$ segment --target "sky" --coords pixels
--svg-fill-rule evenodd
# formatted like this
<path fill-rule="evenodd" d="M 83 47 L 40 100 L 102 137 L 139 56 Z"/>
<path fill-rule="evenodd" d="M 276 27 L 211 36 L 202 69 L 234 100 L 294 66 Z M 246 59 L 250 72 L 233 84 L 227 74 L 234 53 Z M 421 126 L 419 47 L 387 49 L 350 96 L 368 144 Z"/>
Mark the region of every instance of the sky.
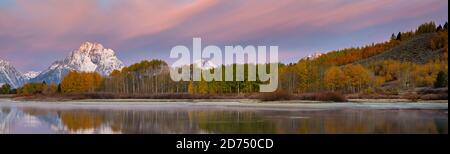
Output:
<path fill-rule="evenodd" d="M 0 58 L 10 61 L 20 72 L 45 70 L 55 60 L 61 60 L 85 41 L 102 43 L 104 47 L 113 49 L 121 60 L 128 65 L 144 60 L 155 59 L 163 59 L 170 63 L 177 59 L 169 59 L 171 48 L 178 45 L 192 46 L 192 37 L 202 37 L 202 46 L 211 45 L 221 46 L 230 45 L 279 46 L 279 60 L 286 63 L 294 62 L 303 57 L 316 52 L 326 52 L 343 48 L 361 46 L 375 42 L 382 42 L 389 39 L 392 33 L 413 30 L 422 23 L 430 21 L 442 24 L 448 20 L 448 0 L 289 0 L 0 0 Z"/>

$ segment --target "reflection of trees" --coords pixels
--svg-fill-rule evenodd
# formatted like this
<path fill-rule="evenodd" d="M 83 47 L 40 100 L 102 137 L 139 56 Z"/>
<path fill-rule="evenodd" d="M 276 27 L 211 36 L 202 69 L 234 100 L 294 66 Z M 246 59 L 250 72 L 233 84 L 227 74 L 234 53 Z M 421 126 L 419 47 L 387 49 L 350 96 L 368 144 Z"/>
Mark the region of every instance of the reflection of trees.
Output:
<path fill-rule="evenodd" d="M 0 111 L 3 113 L 7 114 L 12 110 L 9 108 L 1 108 Z"/>
<path fill-rule="evenodd" d="M 124 133 L 196 133 L 197 129 L 195 125 L 191 123 L 189 119 L 188 112 L 184 111 L 173 111 L 169 110 L 161 111 L 142 111 L 123 110 L 119 111 L 111 112 L 105 116 L 105 120 L 109 121 L 110 124 L 113 129 L 120 130 Z"/>
<path fill-rule="evenodd" d="M 278 133 L 287 134 L 292 133 L 296 134 L 301 133 L 389 133 L 448 133 L 448 116 L 445 111 L 427 110 L 341 110 L 315 111 L 283 111 L 261 110 L 246 110 L 186 109 L 182 110 L 176 109 L 172 110 L 168 109 L 160 110 L 125 110 L 63 109 L 20 108 L 15 110 L 13 118 L 26 114 L 37 117 L 41 121 L 47 123 L 60 129 L 55 131 L 85 132 L 88 130 L 95 133 L 100 132 L 105 128 L 114 132 L 131 133 Z M 0 121 L 4 126 L 11 125 L 11 118 L 4 118 L 9 117 L 13 114 L 10 108 L 1 108 Z"/>
<path fill-rule="evenodd" d="M 295 132 L 285 132 L 285 130 L 278 130 L 278 132 L 285 133 L 317 133 L 324 134 L 347 133 L 352 133 L 354 134 L 363 133 L 437 133 L 448 132 L 448 126 L 438 126 L 433 119 L 436 118 L 436 112 L 416 111 L 386 110 L 336 110 L 338 111 L 315 112 L 304 112 L 303 116 L 312 117 L 305 119 L 298 119 L 290 122 L 295 123 L 294 127 L 298 130 Z M 287 121 L 283 120 L 277 121 L 277 125 L 288 125 Z M 445 120 L 446 125 L 449 120 Z M 438 131 L 438 127 L 443 130 Z"/>
<path fill-rule="evenodd" d="M 264 118 L 252 112 L 222 111 L 178 111 L 174 110 L 152 111 L 117 110 L 112 111 L 98 110 L 66 110 L 58 111 L 40 110 L 24 109 L 25 112 L 32 115 L 43 115 L 50 112 L 55 113 L 57 112 L 63 126 L 72 132 L 82 132 L 83 130 L 98 129 L 103 126 L 109 126 L 114 131 L 126 133 L 275 133 L 275 125 L 269 121 L 264 120 Z"/>
<path fill-rule="evenodd" d="M 101 114 L 96 114 L 95 112 L 83 111 L 71 111 L 67 112 L 62 112 L 60 116 L 62 123 L 71 131 L 79 131 L 89 129 L 99 128 L 102 124 L 103 120 Z"/>
<path fill-rule="evenodd" d="M 45 109 L 41 109 L 29 107 L 25 107 L 21 108 L 22 112 L 26 113 L 30 115 L 37 116 L 44 116 L 50 113 L 54 113 L 56 112 L 51 110 Z"/>
<path fill-rule="evenodd" d="M 197 111 L 199 112 L 194 112 L 194 116 L 197 121 L 199 128 L 203 129 L 210 133 L 276 133 L 276 125 L 271 121 L 267 120 L 262 116 L 254 112 L 238 112 L 220 111 L 216 112 L 206 111 Z"/>

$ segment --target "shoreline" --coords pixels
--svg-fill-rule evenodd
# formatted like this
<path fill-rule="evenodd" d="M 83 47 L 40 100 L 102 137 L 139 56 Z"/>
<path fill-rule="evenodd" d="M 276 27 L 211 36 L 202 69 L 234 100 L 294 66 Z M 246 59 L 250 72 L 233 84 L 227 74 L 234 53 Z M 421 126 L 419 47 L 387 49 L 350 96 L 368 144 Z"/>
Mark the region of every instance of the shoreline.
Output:
<path fill-rule="evenodd" d="M 85 101 L 106 102 L 118 102 L 122 101 L 139 102 L 200 102 L 204 101 L 219 102 L 224 102 L 235 101 L 243 103 L 322 103 L 339 103 L 346 102 L 363 103 L 367 102 L 388 103 L 420 102 L 441 103 L 448 103 L 448 98 L 447 93 L 443 94 L 439 93 L 433 94 L 434 97 L 429 97 L 427 93 L 410 95 L 403 94 L 391 95 L 382 95 L 378 94 L 374 95 L 348 94 L 342 94 L 334 92 L 319 92 L 313 93 L 291 94 L 283 92 L 274 92 L 272 93 L 253 93 L 232 95 L 228 94 L 215 95 L 203 94 L 172 93 L 152 94 L 141 95 L 135 94 L 96 93 L 66 93 L 44 94 L 40 94 L 22 95 L 18 94 L 14 95 L 0 95 L 0 99 L 7 98 L 18 101 L 55 102 Z"/>
<path fill-rule="evenodd" d="M 287 100 L 265 101 L 257 99 L 228 98 L 212 99 L 130 99 L 126 98 L 124 99 L 120 98 L 114 99 L 89 99 L 91 98 L 85 99 L 63 99 L 55 98 L 33 99 L 20 98 L 8 97 L 0 97 L 0 100 L 7 99 L 15 101 L 30 102 L 53 102 L 57 103 L 76 102 L 188 102 L 192 103 L 201 102 L 235 102 L 244 103 L 249 104 L 247 103 L 265 104 L 269 103 L 289 104 L 306 103 L 310 104 L 310 103 L 314 104 L 329 103 L 448 103 L 448 100 L 416 100 L 414 101 L 407 99 L 400 98 L 384 99 L 360 98 L 356 99 L 349 99 L 345 102 L 322 101 L 316 100 Z"/>
<path fill-rule="evenodd" d="M 165 109 L 169 110 L 174 109 L 196 109 L 207 108 L 217 110 L 225 109 L 246 110 L 282 110 L 286 111 L 307 110 L 338 110 L 355 109 L 396 110 L 448 110 L 448 100 L 411 102 L 404 102 L 404 100 L 390 100 L 369 101 L 368 99 L 358 100 L 351 102 L 332 102 L 310 101 L 283 101 L 259 102 L 249 99 L 230 99 L 212 100 L 208 99 L 188 100 L 169 100 L 145 99 L 115 99 L 111 100 L 105 99 L 94 99 L 76 100 L 60 102 L 28 101 L 20 101 L 9 99 L 0 99 L 0 107 L 5 106 L 37 107 L 50 108 L 63 108 L 71 109 L 75 108 L 86 109 L 125 109 L 144 110 Z"/>

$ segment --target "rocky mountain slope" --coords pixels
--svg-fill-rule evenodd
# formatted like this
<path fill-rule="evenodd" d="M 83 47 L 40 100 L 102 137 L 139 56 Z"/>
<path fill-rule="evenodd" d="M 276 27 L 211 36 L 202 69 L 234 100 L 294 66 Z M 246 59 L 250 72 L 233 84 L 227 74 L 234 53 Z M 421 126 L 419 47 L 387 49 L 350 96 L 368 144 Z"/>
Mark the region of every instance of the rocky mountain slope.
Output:
<path fill-rule="evenodd" d="M 105 48 L 101 44 L 97 43 L 85 42 L 77 49 L 71 52 L 70 55 L 63 60 L 54 62 L 54 63 L 36 77 L 30 80 L 32 82 L 42 82 L 44 81 L 48 83 L 60 83 L 63 78 L 69 71 L 73 70 L 85 72 L 97 72 L 100 74 L 105 76 L 110 74 L 114 70 L 118 69 L 119 70 L 123 68 L 124 66 L 123 62 L 118 59 L 115 54 L 113 50 Z"/>
<path fill-rule="evenodd" d="M 361 64 L 368 64 L 372 62 L 383 60 L 387 60 L 388 59 L 401 61 L 406 62 L 412 62 L 420 64 L 426 63 L 440 56 L 440 53 L 444 50 L 442 49 L 435 50 L 431 49 L 431 40 L 437 33 L 427 33 L 415 36 L 409 40 L 402 42 L 398 45 L 377 55 L 355 62 Z"/>
<path fill-rule="evenodd" d="M 11 87 L 16 88 L 22 86 L 26 81 L 26 80 L 19 71 L 17 71 L 13 65 L 12 65 L 7 61 L 0 59 L 0 85 L 7 84 L 9 84 Z"/>
<path fill-rule="evenodd" d="M 34 71 L 31 71 L 24 73 L 23 76 L 26 80 L 30 80 L 30 79 L 34 78 L 40 74 L 40 72 Z"/>

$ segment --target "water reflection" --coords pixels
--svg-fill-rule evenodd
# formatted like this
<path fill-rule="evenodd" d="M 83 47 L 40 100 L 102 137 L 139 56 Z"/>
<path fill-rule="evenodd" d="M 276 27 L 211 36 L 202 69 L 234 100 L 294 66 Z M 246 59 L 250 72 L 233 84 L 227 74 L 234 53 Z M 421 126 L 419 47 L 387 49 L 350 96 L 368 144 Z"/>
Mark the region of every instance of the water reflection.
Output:
<path fill-rule="evenodd" d="M 195 109 L 183 109 L 140 110 L 84 109 L 48 109 L 28 107 L 7 107 L 0 107 L 0 133 L 116 133 L 280 133 L 284 134 L 333 133 L 443 133 L 448 134 L 448 115 L 447 110 L 336 110 L 314 111 L 277 111 L 265 110 Z"/>

